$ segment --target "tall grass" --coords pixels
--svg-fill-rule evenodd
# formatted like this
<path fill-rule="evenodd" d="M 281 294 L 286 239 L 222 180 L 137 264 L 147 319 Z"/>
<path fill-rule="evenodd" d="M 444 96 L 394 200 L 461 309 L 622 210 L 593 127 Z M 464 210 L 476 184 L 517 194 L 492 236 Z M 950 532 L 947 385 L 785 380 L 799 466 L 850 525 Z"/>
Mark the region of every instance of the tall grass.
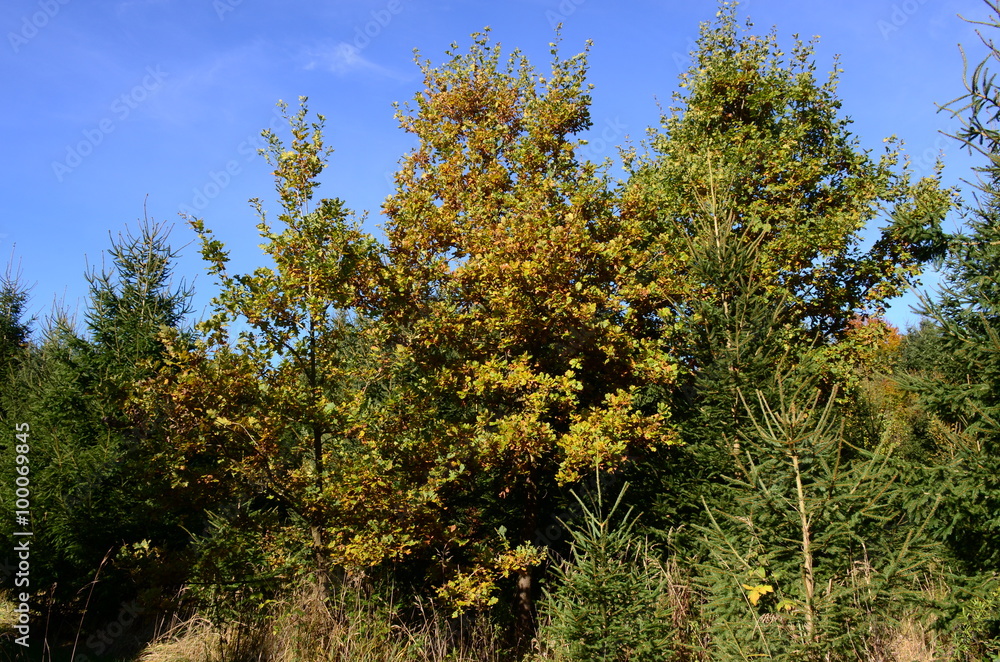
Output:
<path fill-rule="evenodd" d="M 451 619 L 433 606 L 418 601 L 404 606 L 394 602 L 393 597 L 376 596 L 359 582 L 346 582 L 322 592 L 315 584 L 307 584 L 273 604 L 262 614 L 249 616 L 244 620 L 221 623 L 194 616 L 172 627 L 149 646 L 139 658 L 139 662 L 497 662 L 505 659 L 499 630 L 486 619 Z"/>

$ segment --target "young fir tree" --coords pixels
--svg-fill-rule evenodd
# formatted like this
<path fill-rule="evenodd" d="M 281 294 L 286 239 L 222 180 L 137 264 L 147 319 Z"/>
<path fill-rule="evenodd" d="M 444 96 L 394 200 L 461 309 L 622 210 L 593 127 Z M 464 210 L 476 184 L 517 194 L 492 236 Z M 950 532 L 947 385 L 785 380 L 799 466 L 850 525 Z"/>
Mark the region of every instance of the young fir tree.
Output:
<path fill-rule="evenodd" d="M 163 347 L 158 337 L 162 328 L 183 329 L 186 316 L 191 313 L 190 302 L 193 290 L 183 283 L 173 283 L 174 262 L 179 254 L 169 246 L 169 228 L 146 219 L 139 224 L 136 232 L 128 231 L 113 240 L 106 256 L 112 263 L 87 274 L 90 290 L 89 306 L 86 315 L 86 328 L 91 347 L 91 362 L 101 374 L 100 385 L 107 390 L 101 396 L 103 406 L 102 416 L 122 418 L 127 393 L 139 378 L 146 375 L 163 353 Z"/>
<path fill-rule="evenodd" d="M 587 503 L 574 492 L 579 508 L 579 521 L 565 522 L 572 535 L 570 556 L 554 567 L 552 577 L 555 589 L 546 591 L 543 610 L 549 622 L 538 633 L 543 648 L 555 659 L 571 662 L 614 662 L 627 660 L 654 662 L 677 659 L 677 653 L 682 646 L 667 584 L 670 579 L 658 556 L 658 550 L 635 531 L 636 520 L 630 508 L 624 515 L 619 512 L 628 484 L 623 486 L 615 502 L 608 508 L 598 473 L 595 493 Z"/>
<path fill-rule="evenodd" d="M 26 308 L 29 298 L 29 289 L 21 280 L 20 273 L 14 273 L 9 265 L 7 271 L 0 281 L 0 364 L 5 374 L 10 367 L 16 355 L 27 347 L 34 318 L 26 318 Z"/>
<path fill-rule="evenodd" d="M 994 123 L 1000 107 L 1000 88 L 995 83 L 995 69 L 1000 53 L 989 34 L 979 34 L 988 54 L 965 78 L 966 93 L 944 107 L 964 123 L 954 137 L 966 148 L 985 157 L 987 163 L 979 168 L 976 200 L 966 206 L 966 227 L 952 239 L 945 263 L 943 284 L 936 298 L 925 300 L 923 313 L 932 322 L 924 326 L 912 351 L 922 350 L 912 362 L 918 377 L 905 382 L 920 393 L 923 404 L 939 421 L 939 452 L 958 461 L 958 467 L 943 467 L 928 471 L 937 491 L 944 495 L 939 533 L 946 538 L 966 572 L 992 574 L 1000 561 L 1000 445 L 1000 245 L 1000 133 Z M 981 25 L 991 33 L 1000 27 L 1000 2 L 986 2 L 992 13 Z"/>
<path fill-rule="evenodd" d="M 79 591 L 91 581 L 106 559 L 100 575 L 104 580 L 96 586 L 90 606 L 91 618 L 100 619 L 119 607 L 123 596 L 134 590 L 164 591 L 166 584 L 178 582 L 183 573 L 162 559 L 141 569 L 155 571 L 134 584 L 127 579 L 135 569 L 127 558 L 115 559 L 121 550 L 146 539 L 157 549 L 175 548 L 188 537 L 181 526 L 196 526 L 198 513 L 185 507 L 150 459 L 156 450 L 148 430 L 142 430 L 128 417 L 127 399 L 135 390 L 135 381 L 150 373 L 163 352 L 157 338 L 162 326 L 181 327 L 190 292 L 183 286 L 173 289 L 170 276 L 176 253 L 168 246 L 166 228 L 145 222 L 135 234 L 129 232 L 111 240 L 111 268 L 87 275 L 91 284 L 86 336 L 78 332 L 67 315 L 55 310 L 37 344 L 32 346 L 10 381 L 5 429 L 21 421 L 30 424 L 34 540 L 48 553 L 38 556 L 32 575 L 33 587 L 42 590 L 55 586 L 55 598 L 64 610 L 80 609 L 88 594 Z M 54 624 L 52 637 L 60 637 Z"/>
<path fill-rule="evenodd" d="M 832 400 L 824 401 L 813 379 L 779 378 L 776 396 L 767 400 L 758 390 L 751 425 L 740 432 L 746 446 L 741 458 L 741 478 L 727 482 L 724 505 L 707 506 L 710 522 L 701 529 L 709 553 L 698 574 L 707 599 L 701 609 L 712 636 L 713 659 L 740 660 L 761 656 L 781 660 L 853 660 L 872 655 L 897 619 L 924 602 L 921 583 L 939 554 L 926 526 L 937 504 L 922 512 L 907 513 L 902 504 L 907 489 L 900 486 L 901 470 L 881 444 L 872 452 L 850 447 L 843 438 L 844 419 Z"/>
<path fill-rule="evenodd" d="M 30 290 L 23 282 L 19 272 L 15 273 L 9 264 L 8 268 L 0 282 L 0 373 L 4 380 L 4 387 L 0 389 L 0 418 L 6 422 L 9 418 L 6 413 L 11 400 L 17 400 L 20 396 L 15 385 L 15 375 L 19 370 L 21 361 L 30 355 L 33 349 L 30 339 L 34 318 L 28 317 L 26 308 L 29 300 Z"/>

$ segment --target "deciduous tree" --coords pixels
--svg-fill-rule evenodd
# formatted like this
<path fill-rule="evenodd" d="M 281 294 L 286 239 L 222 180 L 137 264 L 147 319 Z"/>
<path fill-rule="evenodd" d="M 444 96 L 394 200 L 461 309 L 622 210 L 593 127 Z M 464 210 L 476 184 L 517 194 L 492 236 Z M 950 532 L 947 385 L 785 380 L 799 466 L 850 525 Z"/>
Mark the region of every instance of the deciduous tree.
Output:
<path fill-rule="evenodd" d="M 533 541 L 544 496 L 559 481 L 575 481 L 582 469 L 619 467 L 633 452 L 673 441 L 662 411 L 642 405 L 642 389 L 673 381 L 674 365 L 650 338 L 637 337 L 622 283 L 630 279 L 634 229 L 617 217 L 613 190 L 602 169 L 578 157 L 576 135 L 591 125 L 586 52 L 564 60 L 553 43 L 551 72 L 541 76 L 517 50 L 503 63 L 500 48 L 481 32 L 467 53 L 449 52 L 450 60 L 440 68 L 421 62 L 425 88 L 398 115 L 403 128 L 416 136 L 420 144 L 403 159 L 394 194 L 385 203 L 388 269 L 387 284 L 373 314 L 385 323 L 420 377 L 411 390 L 415 415 L 405 440 L 460 464 L 469 479 L 506 499 L 504 520 L 514 545 Z M 531 611 L 532 569 L 526 565 L 519 568 L 518 603 L 525 631 Z M 480 528 L 475 534 L 480 551 L 466 556 L 471 564 L 487 562 L 493 536 Z M 486 497 L 455 489 L 454 503 Z M 468 516 L 461 525 L 476 530 L 476 521 Z"/>

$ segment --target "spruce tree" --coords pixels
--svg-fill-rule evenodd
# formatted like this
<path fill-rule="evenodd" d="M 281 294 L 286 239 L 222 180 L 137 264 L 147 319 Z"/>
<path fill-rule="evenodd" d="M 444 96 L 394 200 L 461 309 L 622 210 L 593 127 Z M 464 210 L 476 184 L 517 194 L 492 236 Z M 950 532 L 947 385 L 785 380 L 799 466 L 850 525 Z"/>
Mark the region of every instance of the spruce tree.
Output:
<path fill-rule="evenodd" d="M 844 437 L 845 418 L 835 399 L 824 398 L 813 376 L 798 374 L 778 377 L 776 392 L 767 397 L 759 391 L 745 394 L 746 405 L 756 399 L 750 425 L 739 432 L 743 442 L 740 477 L 726 482 L 724 499 L 705 505 L 709 522 L 700 527 L 709 555 L 699 567 L 698 581 L 707 597 L 703 610 L 720 659 L 741 659 L 765 654 L 772 659 L 853 660 L 866 650 L 873 651 L 907 609 L 926 610 L 928 600 L 921 594 L 922 582 L 940 553 L 927 528 L 939 503 L 933 498 L 926 509 L 909 511 L 902 505 L 909 489 L 901 484 L 905 468 L 891 456 L 892 445 L 875 444 L 872 452 L 851 446 Z"/>
<path fill-rule="evenodd" d="M 77 592 L 93 578 L 106 556 L 103 579 L 94 592 L 91 608 L 93 618 L 103 618 L 102 609 L 118 609 L 123 596 L 139 588 L 160 592 L 182 575 L 178 571 L 171 577 L 167 560 L 143 567 L 164 572 L 148 576 L 143 587 L 125 581 L 132 568 L 126 554 L 116 565 L 115 557 L 130 545 L 147 540 L 157 549 L 178 549 L 189 537 L 182 527 L 194 527 L 199 516 L 180 499 L 154 461 L 156 431 L 144 428 L 129 416 L 128 398 L 135 390 L 135 381 L 153 370 L 164 349 L 157 339 L 162 326 L 180 327 L 187 312 L 188 289 L 172 287 L 169 276 L 176 253 L 168 246 L 166 228 L 145 222 L 136 234 L 127 233 L 111 240 L 112 268 L 88 275 L 91 285 L 86 331 L 80 331 L 66 313 L 54 309 L 37 341 L 30 344 L 9 381 L 4 433 L 11 436 L 14 423 L 27 422 L 31 429 L 32 522 L 38 547 L 46 549 L 32 566 L 32 581 L 38 589 L 56 586 L 56 599 L 68 610 L 79 608 L 86 595 Z"/>
<path fill-rule="evenodd" d="M 5 373 L 18 353 L 27 347 L 34 318 L 26 318 L 29 297 L 29 288 L 23 283 L 20 272 L 14 272 L 9 265 L 6 272 L 0 280 L 0 364 Z"/>
<path fill-rule="evenodd" d="M 910 366 L 913 370 L 903 382 L 919 393 L 925 408 L 933 415 L 937 426 L 939 453 L 953 457 L 959 465 L 944 473 L 928 469 L 936 490 L 945 496 L 938 532 L 949 542 L 965 573 L 993 573 L 1000 560 L 1000 481 L 1000 304 L 1000 133 L 994 123 L 1000 108 L 1000 89 L 994 80 L 1000 49 L 993 45 L 991 34 L 1000 27 L 1000 2 L 985 2 L 993 13 L 981 24 L 979 35 L 988 52 L 982 61 L 965 74 L 965 93 L 943 107 L 963 123 L 954 136 L 969 152 L 983 156 L 986 162 L 978 168 L 975 198 L 964 205 L 966 227 L 951 239 L 944 265 L 944 279 L 937 295 L 924 299 L 922 311 L 927 320 L 912 344 Z"/>

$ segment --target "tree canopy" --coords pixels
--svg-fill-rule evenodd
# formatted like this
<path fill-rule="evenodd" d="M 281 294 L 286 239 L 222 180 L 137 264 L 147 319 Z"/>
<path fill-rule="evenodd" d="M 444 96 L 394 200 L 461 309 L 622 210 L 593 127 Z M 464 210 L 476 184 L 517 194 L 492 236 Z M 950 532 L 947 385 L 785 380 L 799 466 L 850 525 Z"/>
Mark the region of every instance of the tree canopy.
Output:
<path fill-rule="evenodd" d="M 641 146 L 622 150 L 624 177 L 584 157 L 594 90 L 587 80 L 591 45 L 567 57 L 558 30 L 544 69 L 494 40 L 489 28 L 449 47 L 440 63 L 416 55 L 421 82 L 411 102 L 396 105 L 396 120 L 415 146 L 402 157 L 376 233 L 339 197 L 325 197 L 324 171 L 335 154 L 325 141 L 325 116 L 278 102 L 289 128 L 262 133 L 280 210 L 268 215 L 263 198 L 250 201 L 262 253 L 257 269 L 237 274 L 216 220 L 186 217 L 216 291 L 210 315 L 191 321 L 190 288 L 173 280 L 175 258 L 165 227 L 148 221 L 112 240 L 106 268 L 89 272 L 90 302 L 80 327 L 61 313 L 40 329 L 27 312 L 28 290 L 12 275 L 0 282 L 0 362 L 9 381 L 0 390 L 4 445 L 17 445 L 16 424 L 30 421 L 37 544 L 58 550 L 39 562 L 32 599 L 46 591 L 81 623 L 114 618 L 115 590 L 159 612 L 202 615 L 173 638 L 204 636 L 233 660 L 281 650 L 286 659 L 367 659 L 344 648 L 371 635 L 394 643 L 405 660 L 439 634 L 456 660 L 472 638 L 490 630 L 506 659 L 571 660 L 886 659 L 910 626 L 929 646 L 932 609 L 942 651 L 969 661 L 1000 650 L 997 505 L 998 285 L 996 93 L 986 60 L 951 107 L 967 120 L 959 139 L 990 157 L 964 233 L 947 235 L 941 223 L 960 202 L 936 174 L 917 179 L 893 137 L 880 152 L 864 148 L 838 98 L 838 65 L 819 77 L 813 44 L 795 39 L 790 49 L 738 22 L 735 3 L 721 2 L 714 21 L 706 22 L 672 103 Z M 887 302 L 915 285 L 924 267 L 942 263 L 945 287 L 926 303 L 924 326 L 902 334 L 882 318 Z M 374 612 L 389 624 L 346 627 L 344 619 Z M 8 452 L 0 465 L 12 476 L 22 462 Z M 0 489 L 6 501 L 20 498 L 9 480 Z"/>

